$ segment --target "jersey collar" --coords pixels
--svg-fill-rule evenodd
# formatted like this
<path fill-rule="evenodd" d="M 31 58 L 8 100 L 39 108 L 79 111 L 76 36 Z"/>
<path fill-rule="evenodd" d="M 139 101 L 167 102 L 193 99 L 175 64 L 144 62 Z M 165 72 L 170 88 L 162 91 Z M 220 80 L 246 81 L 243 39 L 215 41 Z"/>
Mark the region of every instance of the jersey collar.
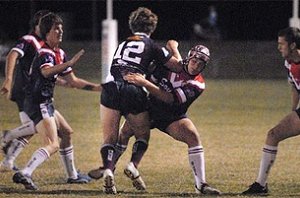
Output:
<path fill-rule="evenodd" d="M 149 38 L 151 36 L 145 33 L 139 32 L 135 32 L 134 35 L 138 35 L 148 37 Z"/>

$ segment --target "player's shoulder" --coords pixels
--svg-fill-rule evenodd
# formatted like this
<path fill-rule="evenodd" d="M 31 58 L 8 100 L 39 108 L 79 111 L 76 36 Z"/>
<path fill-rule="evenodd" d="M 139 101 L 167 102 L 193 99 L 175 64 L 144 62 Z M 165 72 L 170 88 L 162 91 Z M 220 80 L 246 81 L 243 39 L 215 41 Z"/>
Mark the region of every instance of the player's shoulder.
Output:
<path fill-rule="evenodd" d="M 20 40 L 31 45 L 36 49 L 40 49 L 44 43 L 44 41 L 39 37 L 35 34 L 29 34 L 22 36 Z"/>
<path fill-rule="evenodd" d="M 42 56 L 51 56 L 55 57 L 55 52 L 45 44 L 45 45 L 42 46 L 38 51 L 39 55 Z"/>
<path fill-rule="evenodd" d="M 194 80 L 202 83 L 206 83 L 205 82 L 203 75 L 199 74 L 195 76 L 194 79 Z"/>
<path fill-rule="evenodd" d="M 187 83 L 193 86 L 194 87 L 195 87 L 200 90 L 204 90 L 205 88 L 205 81 L 202 75 L 200 74 L 195 76 L 186 82 L 189 82 Z"/>

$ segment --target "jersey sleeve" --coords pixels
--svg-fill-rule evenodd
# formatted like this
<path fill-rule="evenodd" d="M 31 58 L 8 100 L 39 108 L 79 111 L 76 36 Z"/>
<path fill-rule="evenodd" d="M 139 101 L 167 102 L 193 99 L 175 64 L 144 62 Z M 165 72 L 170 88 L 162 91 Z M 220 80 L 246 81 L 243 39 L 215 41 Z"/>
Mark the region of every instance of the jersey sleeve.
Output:
<path fill-rule="evenodd" d="M 199 75 L 194 79 L 188 80 L 186 84 L 182 86 L 175 89 L 173 93 L 174 95 L 175 100 L 174 102 L 179 104 L 186 103 L 191 103 L 204 91 L 205 87 L 205 83 L 203 78 L 201 78 L 203 77 Z"/>
<path fill-rule="evenodd" d="M 36 51 L 40 49 L 41 48 L 41 44 L 40 43 L 35 36 L 31 35 L 26 35 L 24 36 L 18 40 L 16 44 L 11 50 L 17 51 L 20 55 L 20 57 L 23 57 L 27 52 L 31 50 Z"/>
<path fill-rule="evenodd" d="M 70 67 L 67 67 L 64 71 L 59 74 L 60 76 L 64 76 L 72 72 L 73 72 L 72 67 L 68 66 Z M 62 58 L 62 62 L 64 63 L 68 61 L 68 59 L 66 54 L 61 48 L 60 50 L 60 54 Z"/>
<path fill-rule="evenodd" d="M 294 84 L 293 79 L 292 81 L 292 77 L 290 73 L 291 68 L 291 64 L 289 64 L 289 63 L 286 59 L 284 65 L 285 66 L 287 73 L 287 79 L 289 84 Z"/>
<path fill-rule="evenodd" d="M 11 51 L 15 51 L 19 53 L 21 58 L 22 57 L 23 57 L 26 51 L 30 45 L 27 41 L 23 39 L 19 39 L 16 44 L 11 50 Z"/>
<path fill-rule="evenodd" d="M 44 53 L 42 53 L 42 55 L 41 53 L 39 57 L 40 61 L 40 69 L 44 68 L 45 67 L 53 67 L 55 64 L 55 57 L 52 56 L 52 54 Z"/>
<path fill-rule="evenodd" d="M 154 43 L 153 45 L 154 49 L 154 54 L 155 52 L 154 56 L 156 61 L 161 63 L 163 64 L 167 63 L 172 56 L 172 54 L 164 47 L 159 46 L 159 45 Z"/>

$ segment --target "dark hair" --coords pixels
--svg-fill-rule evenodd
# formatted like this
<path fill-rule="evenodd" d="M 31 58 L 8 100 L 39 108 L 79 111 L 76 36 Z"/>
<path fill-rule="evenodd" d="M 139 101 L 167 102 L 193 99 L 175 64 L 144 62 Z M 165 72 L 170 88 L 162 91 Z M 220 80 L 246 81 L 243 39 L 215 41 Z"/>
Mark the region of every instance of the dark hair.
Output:
<path fill-rule="evenodd" d="M 50 12 L 49 10 L 40 10 L 36 12 L 30 22 L 30 26 L 33 31 L 35 29 L 35 25 L 36 26 L 39 24 L 39 20 L 44 16 L 47 14 L 51 13 Z"/>
<path fill-rule="evenodd" d="M 296 48 L 299 49 L 300 49 L 300 30 L 297 28 L 293 27 L 289 27 L 284 29 L 283 29 L 278 32 L 278 37 L 284 37 L 286 41 L 287 41 L 289 45 L 293 43 L 297 44 L 296 45 Z"/>
<path fill-rule="evenodd" d="M 133 33 L 138 32 L 142 32 L 148 34 L 150 34 L 154 32 L 156 28 L 158 20 L 158 19 L 157 15 L 153 13 L 150 9 L 143 7 L 139 7 L 138 9 L 132 12 L 131 13 L 129 17 L 129 26 L 132 32 Z"/>
<path fill-rule="evenodd" d="M 49 13 L 41 18 L 40 25 L 40 30 L 41 38 L 44 40 L 46 40 L 46 34 L 49 33 L 53 25 L 59 24 L 63 24 L 63 19 L 62 21 L 61 17 L 56 14 L 52 13 Z"/>

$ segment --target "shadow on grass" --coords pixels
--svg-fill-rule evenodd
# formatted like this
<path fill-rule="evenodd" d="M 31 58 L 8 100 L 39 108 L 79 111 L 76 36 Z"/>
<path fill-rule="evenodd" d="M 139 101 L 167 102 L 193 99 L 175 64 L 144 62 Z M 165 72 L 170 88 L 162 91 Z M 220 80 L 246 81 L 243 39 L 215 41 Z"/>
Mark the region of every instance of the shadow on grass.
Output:
<path fill-rule="evenodd" d="M 9 195 L 16 194 L 23 195 L 51 195 L 55 196 L 60 195 L 69 195 L 81 197 L 86 196 L 106 196 L 106 194 L 101 190 L 69 190 L 65 189 L 55 190 L 43 190 L 31 191 L 23 189 L 18 189 L 9 187 L 5 187 L 1 185 L 0 186 L 0 193 L 6 194 Z M 147 192 L 127 191 L 118 191 L 117 197 L 199 197 L 199 194 L 193 193 L 187 193 L 165 192 Z M 244 197 L 258 197 L 256 196 L 244 196 L 239 193 L 223 193 L 221 196 L 203 195 L 200 196 L 211 197 L 237 197 L 235 196 Z M 284 197 L 299 197 L 299 194 L 285 194 Z M 268 195 L 263 196 L 265 197 L 269 196 L 273 198 L 272 194 Z M 260 197 L 262 196 L 257 196 Z"/>
<path fill-rule="evenodd" d="M 5 187 L 1 186 L 0 191 L 0 193 L 6 194 L 33 195 L 78 195 L 78 197 L 89 196 L 96 196 L 107 195 L 101 190 L 69 190 L 65 189 L 55 190 L 43 190 L 31 191 L 23 189 L 18 189 L 7 187 Z M 130 197 L 199 197 L 199 194 L 193 193 L 185 193 L 163 192 L 147 192 L 127 191 L 118 191 L 118 194 L 115 196 Z M 225 193 L 222 195 L 229 196 L 238 196 L 241 194 L 235 193 Z M 201 195 L 204 196 L 206 195 Z"/>

